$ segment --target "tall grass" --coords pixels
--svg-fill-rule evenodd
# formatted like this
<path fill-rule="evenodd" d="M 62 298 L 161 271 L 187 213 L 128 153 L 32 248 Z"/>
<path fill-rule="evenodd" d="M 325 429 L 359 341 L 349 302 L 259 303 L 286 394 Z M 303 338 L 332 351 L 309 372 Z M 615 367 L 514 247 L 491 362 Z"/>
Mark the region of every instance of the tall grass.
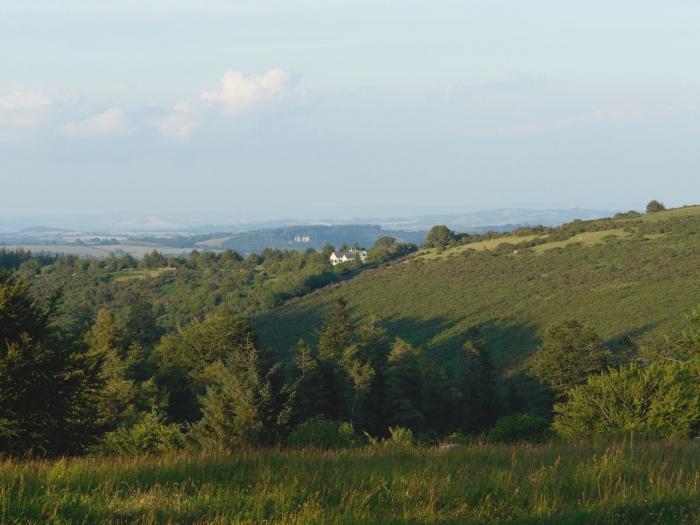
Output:
<path fill-rule="evenodd" d="M 0 523 L 146 523 L 287 523 L 291 524 L 398 523 L 549 523 L 553 524 L 628 523 L 681 524 L 700 523 L 700 446 L 693 443 L 630 443 L 611 445 L 474 445 L 444 452 L 434 449 L 313 451 L 249 451 L 231 456 L 211 455 L 115 459 L 80 458 L 51 461 L 5 461 L 0 464 Z"/>

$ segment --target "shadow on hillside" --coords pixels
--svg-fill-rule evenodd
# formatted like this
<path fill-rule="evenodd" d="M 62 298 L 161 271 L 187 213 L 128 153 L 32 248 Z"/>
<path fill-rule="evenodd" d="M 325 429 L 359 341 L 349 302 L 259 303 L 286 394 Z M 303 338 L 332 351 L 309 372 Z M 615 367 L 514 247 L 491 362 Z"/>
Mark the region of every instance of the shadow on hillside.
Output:
<path fill-rule="evenodd" d="M 408 317 L 386 319 L 382 323 L 392 337 L 399 337 L 414 345 L 424 346 L 437 356 L 448 355 L 453 351 L 462 347 L 475 330 L 482 335 L 497 368 L 502 369 L 518 365 L 533 353 L 539 343 L 537 332 L 534 326 L 521 323 L 511 323 L 494 319 L 484 322 L 472 323 L 464 319 L 457 320 L 440 317 L 425 320 Z"/>
<path fill-rule="evenodd" d="M 627 332 L 621 332 L 603 341 L 608 348 L 614 349 L 626 336 L 633 340 L 637 340 L 642 338 L 663 324 L 659 321 L 656 322 L 651 322 Z"/>
<path fill-rule="evenodd" d="M 530 375 L 524 366 L 525 362 L 534 352 L 540 342 L 536 328 L 531 325 L 494 320 L 480 323 L 471 324 L 462 320 L 457 321 L 438 318 L 427 320 L 418 320 L 414 318 L 387 319 L 383 323 L 392 337 L 398 336 L 415 346 L 425 347 L 436 362 L 450 369 L 452 361 L 457 359 L 458 350 L 472 337 L 475 330 L 482 335 L 500 377 L 499 387 L 503 413 L 512 413 L 525 412 L 550 417 L 553 400 L 552 393 L 535 378 Z"/>
<path fill-rule="evenodd" d="M 417 319 L 413 317 L 395 317 L 381 320 L 382 327 L 386 328 L 391 338 L 399 337 L 414 346 L 421 346 L 432 347 L 431 342 L 434 338 L 443 333 L 448 333 L 454 330 L 459 323 L 457 320 L 451 320 L 444 317 L 439 317 L 428 319 Z"/>
<path fill-rule="evenodd" d="M 279 355 L 285 355 L 288 350 L 301 339 L 313 345 L 316 341 L 318 332 L 321 328 L 328 308 L 325 303 L 319 301 L 311 303 L 306 303 L 303 308 L 281 308 L 256 317 L 252 320 L 254 327 L 260 338 L 261 346 L 272 349 Z"/>

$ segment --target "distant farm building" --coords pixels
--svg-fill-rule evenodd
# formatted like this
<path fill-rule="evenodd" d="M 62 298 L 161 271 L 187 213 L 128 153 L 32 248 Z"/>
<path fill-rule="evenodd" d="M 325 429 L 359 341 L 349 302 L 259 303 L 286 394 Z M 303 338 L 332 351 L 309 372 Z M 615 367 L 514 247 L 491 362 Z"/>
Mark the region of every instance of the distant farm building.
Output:
<path fill-rule="evenodd" d="M 310 241 L 310 235 L 296 235 L 294 238 L 294 242 L 299 243 L 309 243 Z"/>
<path fill-rule="evenodd" d="M 344 263 L 359 260 L 364 263 L 367 257 L 367 252 L 363 250 L 349 250 L 347 251 L 334 251 L 330 256 L 330 261 L 333 266 Z"/>

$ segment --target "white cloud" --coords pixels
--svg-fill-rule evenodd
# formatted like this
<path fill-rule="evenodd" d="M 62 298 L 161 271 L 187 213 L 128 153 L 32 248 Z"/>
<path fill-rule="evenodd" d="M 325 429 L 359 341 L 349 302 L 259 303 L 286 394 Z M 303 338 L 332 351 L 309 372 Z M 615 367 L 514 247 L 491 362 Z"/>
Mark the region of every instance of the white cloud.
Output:
<path fill-rule="evenodd" d="M 224 75 L 220 90 L 205 92 L 201 98 L 209 105 L 221 106 L 226 114 L 234 116 L 251 111 L 285 96 L 290 90 L 290 73 L 280 69 L 272 69 L 265 74 L 246 76 L 240 72 L 234 71 L 227 71 Z"/>
<path fill-rule="evenodd" d="M 23 91 L 16 91 L 4 96 L 0 97 L 0 127 L 9 128 L 30 128 L 35 126 L 48 108 L 52 105 L 52 100 L 47 96 L 39 92 Z"/>
<path fill-rule="evenodd" d="M 103 112 L 80 121 L 66 123 L 61 128 L 62 133 L 68 137 L 74 138 L 97 137 L 119 134 L 124 134 L 129 131 L 126 122 L 126 118 L 123 110 L 116 108 L 110 108 Z"/>
<path fill-rule="evenodd" d="M 199 126 L 207 115 L 207 107 L 220 108 L 226 116 L 236 116 L 262 108 L 266 105 L 275 103 L 290 94 L 291 74 L 281 69 L 273 69 L 263 74 L 247 76 L 240 72 L 231 70 L 225 73 L 219 89 L 205 92 L 197 99 L 193 101 L 179 101 L 168 115 L 152 121 L 151 124 L 163 135 L 170 137 L 182 139 L 188 139 Z"/>
<path fill-rule="evenodd" d="M 192 133 L 200 124 L 200 117 L 194 104 L 185 101 L 181 101 L 175 105 L 171 114 L 163 118 L 155 120 L 153 124 L 162 135 L 183 139 L 189 139 Z"/>

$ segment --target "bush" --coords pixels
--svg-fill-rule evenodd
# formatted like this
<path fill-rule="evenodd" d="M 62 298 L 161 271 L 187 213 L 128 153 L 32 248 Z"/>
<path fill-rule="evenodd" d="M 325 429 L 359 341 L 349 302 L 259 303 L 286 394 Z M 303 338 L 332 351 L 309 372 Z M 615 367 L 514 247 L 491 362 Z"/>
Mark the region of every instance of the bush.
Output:
<path fill-rule="evenodd" d="M 467 434 L 460 432 L 453 432 L 440 440 L 440 445 L 468 445 L 473 443 L 478 442 L 478 436 L 471 434 Z"/>
<path fill-rule="evenodd" d="M 666 210 L 666 207 L 660 202 L 656 200 L 652 200 L 647 204 L 646 211 L 648 213 L 655 213 Z"/>
<path fill-rule="evenodd" d="M 583 325 L 578 320 L 566 320 L 554 324 L 547 329 L 542 344 L 530 360 L 530 368 L 536 377 L 553 391 L 558 398 L 563 398 L 568 390 L 584 382 L 588 376 L 605 371 L 610 362 L 610 354 L 603 344 L 602 339 L 591 329 Z"/>
<path fill-rule="evenodd" d="M 400 448 L 411 448 L 414 443 L 414 438 L 413 433 L 410 429 L 402 427 L 389 427 L 390 437 L 387 441 L 388 445 L 393 447 Z"/>
<path fill-rule="evenodd" d="M 415 442 L 413 432 L 408 428 L 396 426 L 398 427 L 389 427 L 390 436 L 386 439 L 375 438 L 365 434 L 368 439 L 370 448 L 396 449 L 400 450 L 405 449 L 409 449 L 413 447 Z"/>
<path fill-rule="evenodd" d="M 456 234 L 445 225 L 438 225 L 432 227 L 428 233 L 422 246 L 422 248 L 445 248 L 454 243 L 457 239 Z"/>
<path fill-rule="evenodd" d="M 693 373 L 686 364 L 670 363 L 653 363 L 647 367 L 635 363 L 609 373 L 591 377 L 586 384 L 577 387 L 570 391 L 568 402 L 555 405 L 554 430 L 563 437 L 573 439 L 589 436 L 620 437 L 632 434 L 652 438 L 688 438 L 700 428 L 700 387 L 697 374 Z"/>
<path fill-rule="evenodd" d="M 180 426 L 176 424 L 165 424 L 162 419 L 155 411 L 147 415 L 139 422 L 129 427 L 122 427 L 106 434 L 102 442 L 96 447 L 95 452 L 99 454 L 109 455 L 128 456 L 143 454 L 159 455 L 183 449 L 185 442 L 185 438 Z"/>
<path fill-rule="evenodd" d="M 333 420 L 329 420 L 319 417 L 314 417 L 296 426 L 287 439 L 290 446 L 301 448 L 311 448 L 334 449 L 350 447 L 358 443 L 358 439 L 351 424 Z"/>
<path fill-rule="evenodd" d="M 549 423 L 546 419 L 526 414 L 515 414 L 501 417 L 487 433 L 487 437 L 489 441 L 510 443 L 519 441 L 540 442 L 544 441 L 550 437 Z"/>

